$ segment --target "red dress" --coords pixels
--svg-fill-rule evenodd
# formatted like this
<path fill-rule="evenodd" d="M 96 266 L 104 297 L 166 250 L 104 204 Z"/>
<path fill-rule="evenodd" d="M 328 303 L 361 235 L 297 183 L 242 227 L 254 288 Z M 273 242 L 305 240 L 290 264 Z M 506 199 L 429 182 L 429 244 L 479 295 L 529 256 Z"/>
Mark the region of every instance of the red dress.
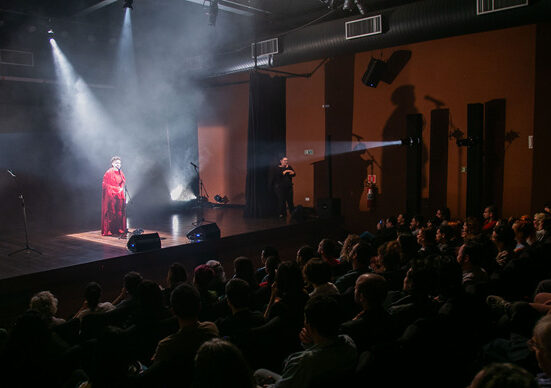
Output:
<path fill-rule="evenodd" d="M 123 172 L 112 167 L 104 175 L 102 185 L 102 235 L 122 234 L 126 228 L 126 203 L 124 190 L 125 178 Z"/>

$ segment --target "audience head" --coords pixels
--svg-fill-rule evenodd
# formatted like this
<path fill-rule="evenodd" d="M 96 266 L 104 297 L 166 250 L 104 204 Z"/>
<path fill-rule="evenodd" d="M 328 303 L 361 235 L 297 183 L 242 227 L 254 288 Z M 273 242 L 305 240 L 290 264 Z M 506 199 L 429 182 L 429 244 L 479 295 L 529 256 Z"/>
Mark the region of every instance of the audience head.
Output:
<path fill-rule="evenodd" d="M 357 243 L 361 241 L 359 235 L 355 234 L 349 234 L 343 243 L 342 250 L 341 248 L 340 256 L 341 260 L 348 262 L 352 261 L 351 260 L 351 252 L 353 248 Z"/>
<path fill-rule="evenodd" d="M 228 281 L 225 287 L 225 290 L 228 304 L 232 307 L 237 310 L 248 308 L 250 304 L 251 289 L 249 285 L 245 280 L 237 278 L 233 278 Z"/>
<path fill-rule="evenodd" d="M 306 304 L 304 312 L 305 318 L 305 327 L 312 333 L 316 333 L 320 336 L 326 338 L 331 338 L 338 335 L 340 324 L 340 309 L 338 303 L 335 298 L 327 296 L 316 296 L 309 299 Z"/>
<path fill-rule="evenodd" d="M 534 222 L 533 220 L 535 230 L 538 231 L 543 229 L 543 223 L 545 220 L 547 216 L 546 213 L 540 212 L 542 213 L 536 213 L 534 216 Z"/>
<path fill-rule="evenodd" d="M 84 295 L 87 305 L 90 310 L 95 310 L 100 300 L 102 291 L 101 287 L 98 283 L 94 282 L 89 282 L 86 287 Z"/>
<path fill-rule="evenodd" d="M 551 315 L 548 314 L 541 318 L 536 324 L 533 330 L 533 334 L 529 344 L 532 351 L 534 352 L 540 368 L 547 376 L 551 376 Z"/>
<path fill-rule="evenodd" d="M 207 260 L 206 265 L 210 267 L 214 271 L 215 279 L 216 280 L 222 283 L 226 283 L 226 275 L 223 267 L 219 261 L 217 260 Z"/>
<path fill-rule="evenodd" d="M 195 287 L 185 283 L 181 283 L 172 291 L 170 299 L 171 304 L 174 314 L 179 318 L 183 320 L 197 320 L 200 311 L 201 303 L 199 293 Z"/>
<path fill-rule="evenodd" d="M 440 207 L 442 208 L 437 209 L 435 216 L 442 221 L 449 221 L 451 217 L 450 216 L 450 212 L 449 208 L 445 207 Z"/>
<path fill-rule="evenodd" d="M 276 282 L 279 296 L 283 298 L 288 297 L 292 297 L 304 292 L 304 280 L 300 269 L 296 263 L 289 261 L 284 261 L 279 266 L 276 275 L 275 284 Z"/>
<path fill-rule="evenodd" d="M 445 224 L 441 224 L 436 230 L 435 239 L 436 243 L 442 244 L 446 244 L 450 241 L 452 233 L 452 229 L 449 225 Z"/>
<path fill-rule="evenodd" d="M 503 224 L 495 227 L 492 233 L 491 239 L 497 247 L 499 251 L 506 250 L 513 250 L 516 243 L 515 238 L 515 234 L 512 228 L 507 224 Z"/>
<path fill-rule="evenodd" d="M 193 388 L 255 388 L 256 384 L 252 373 L 241 351 L 234 345 L 229 342 L 216 338 L 202 344 L 198 350 L 195 359 L 195 367 Z"/>
<path fill-rule="evenodd" d="M 537 388 L 539 385 L 533 375 L 519 366 L 509 363 L 494 363 L 483 368 L 474 378 L 469 387 L 472 388 Z"/>
<path fill-rule="evenodd" d="M 416 259 L 412 261 L 411 266 L 406 274 L 403 284 L 403 290 L 413 295 L 420 297 L 425 297 L 434 291 L 435 287 L 436 279 L 434 271 L 434 267 L 430 264 L 430 259 Z"/>
<path fill-rule="evenodd" d="M 301 268 L 312 258 L 316 256 L 316 252 L 314 248 L 308 245 L 305 245 L 300 248 L 297 252 L 296 262 Z"/>
<path fill-rule="evenodd" d="M 551 202 L 546 202 L 544 205 L 544 212 L 546 212 L 546 213 L 551 215 Z"/>
<path fill-rule="evenodd" d="M 239 256 L 234 261 L 234 277 L 243 279 L 248 282 L 251 287 L 257 286 L 257 282 L 255 276 L 255 269 L 252 260 L 244 256 Z"/>
<path fill-rule="evenodd" d="M 143 280 L 138 287 L 137 292 L 137 297 L 139 301 L 142 312 L 155 313 L 160 312 L 163 308 L 163 297 L 162 292 L 160 286 L 156 283 L 152 281 L 148 280 Z"/>
<path fill-rule="evenodd" d="M 407 215 L 403 213 L 399 213 L 396 219 L 396 223 L 398 227 L 402 227 L 407 226 L 408 219 Z"/>
<path fill-rule="evenodd" d="M 410 224 L 410 229 L 412 230 L 416 230 L 424 226 L 424 217 L 421 215 L 416 215 L 412 217 Z"/>
<path fill-rule="evenodd" d="M 417 242 L 423 247 L 427 247 L 434 246 L 436 243 L 436 234 L 435 229 L 427 227 L 422 227 L 424 228 L 421 228 L 417 236 Z"/>
<path fill-rule="evenodd" d="M 269 256 L 266 260 L 266 266 L 265 264 L 266 272 L 271 282 L 275 279 L 275 275 L 278 267 L 281 262 L 281 260 L 276 256 Z"/>
<path fill-rule="evenodd" d="M 401 250 L 398 241 L 389 241 L 382 244 L 378 249 L 378 253 L 379 259 L 383 266 L 385 271 L 394 271 L 399 269 L 401 264 Z"/>
<path fill-rule="evenodd" d="M 210 283 L 214 277 L 214 273 L 213 269 L 205 264 L 203 264 L 196 267 L 194 271 L 194 283 L 198 289 L 204 290 L 208 288 Z"/>
<path fill-rule="evenodd" d="M 519 243 L 524 243 L 529 240 L 534 241 L 535 237 L 535 231 L 533 223 L 527 220 L 520 219 L 514 223 L 512 228 L 515 234 L 515 240 Z"/>
<path fill-rule="evenodd" d="M 42 320 L 48 324 L 50 323 L 52 319 L 55 315 L 57 311 L 58 301 L 50 291 L 41 291 L 36 294 L 31 298 L 29 306 L 31 310 L 37 311 Z"/>
<path fill-rule="evenodd" d="M 463 228 L 461 236 L 465 239 L 469 239 L 478 236 L 481 232 L 481 227 L 479 222 L 477 218 L 473 217 L 467 217 L 467 218 L 464 224 L 463 223 Z"/>
<path fill-rule="evenodd" d="M 278 257 L 279 259 L 279 254 L 277 250 L 273 247 L 269 246 L 267 246 L 263 248 L 261 252 L 261 261 L 264 266 L 268 257 L 273 256 Z"/>
<path fill-rule="evenodd" d="M 483 260 L 483 249 L 482 245 L 478 242 L 473 240 L 468 240 L 459 248 L 457 256 L 457 262 L 463 267 L 470 265 L 475 266 L 480 266 Z"/>
<path fill-rule="evenodd" d="M 143 280 L 142 276 L 138 272 L 132 271 L 124 275 L 124 280 L 123 278 L 124 286 L 124 287 L 128 293 L 128 294 L 133 296 L 136 295 L 136 294 L 138 287 Z"/>
<path fill-rule="evenodd" d="M 318 252 L 324 260 L 330 260 L 339 258 L 340 249 L 339 245 L 335 240 L 329 239 L 323 239 L 319 244 L 318 248 Z"/>
<path fill-rule="evenodd" d="M 483 214 L 484 221 L 485 220 L 496 220 L 498 217 L 497 213 L 497 209 L 495 205 L 489 205 L 484 209 Z"/>
<path fill-rule="evenodd" d="M 331 266 L 325 261 L 321 259 L 317 258 L 311 258 L 303 269 L 304 277 L 310 284 L 317 286 L 327 283 L 331 280 Z"/>
<path fill-rule="evenodd" d="M 408 263 L 411 259 L 415 257 L 419 248 L 416 237 L 409 233 L 402 233 L 404 234 L 399 234 L 397 240 L 400 246 L 401 252 L 401 264 L 404 265 Z"/>
<path fill-rule="evenodd" d="M 387 284 L 385 278 L 380 275 L 374 274 L 363 274 L 358 277 L 355 284 L 354 295 L 356 302 L 364 308 L 369 307 L 380 307 L 385 299 L 387 294 Z"/>
<path fill-rule="evenodd" d="M 167 276 L 167 282 L 168 288 L 173 289 L 179 284 L 187 281 L 187 273 L 183 265 L 179 263 L 173 263 L 169 268 Z"/>
<path fill-rule="evenodd" d="M 397 224 L 397 218 L 394 216 L 390 216 L 392 217 L 388 217 L 385 222 L 385 226 L 387 229 L 391 228 L 395 228 Z"/>
<path fill-rule="evenodd" d="M 371 244 L 361 241 L 360 241 L 352 248 L 350 256 L 351 256 L 352 265 L 353 269 L 355 269 L 369 266 L 371 258 L 377 255 L 377 251 L 373 248 Z"/>

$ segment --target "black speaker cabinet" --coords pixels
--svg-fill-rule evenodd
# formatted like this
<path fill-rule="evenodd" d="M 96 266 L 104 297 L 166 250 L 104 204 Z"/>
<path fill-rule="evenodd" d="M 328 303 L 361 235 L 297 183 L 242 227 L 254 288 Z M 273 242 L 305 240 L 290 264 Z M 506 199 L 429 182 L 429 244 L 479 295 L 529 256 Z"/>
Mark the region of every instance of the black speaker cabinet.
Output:
<path fill-rule="evenodd" d="M 384 77 L 386 70 L 386 62 L 373 58 L 372 58 L 362 78 L 362 82 L 366 85 L 373 88 L 377 87 L 380 80 Z"/>
<path fill-rule="evenodd" d="M 320 218 L 330 218 L 340 216 L 340 210 L 341 204 L 340 199 L 336 198 L 321 198 L 323 199 L 318 199 L 316 205 L 316 209 L 317 213 Z"/>
<path fill-rule="evenodd" d="M 129 239 L 127 245 L 128 249 L 133 252 L 141 252 L 150 250 L 161 249 L 161 241 L 158 233 L 151 233 L 149 234 L 132 235 Z"/>
<path fill-rule="evenodd" d="M 216 223 L 212 223 L 208 224 L 200 225 L 187 233 L 187 237 L 190 241 L 197 242 L 219 239 L 220 237 L 220 230 Z"/>

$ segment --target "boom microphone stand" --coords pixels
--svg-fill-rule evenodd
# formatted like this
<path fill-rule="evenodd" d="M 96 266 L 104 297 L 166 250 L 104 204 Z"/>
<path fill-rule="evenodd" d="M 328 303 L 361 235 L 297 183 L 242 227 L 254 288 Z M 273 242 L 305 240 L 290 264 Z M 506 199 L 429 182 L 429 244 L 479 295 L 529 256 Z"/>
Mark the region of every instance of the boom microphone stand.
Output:
<path fill-rule="evenodd" d="M 18 191 L 19 192 L 18 197 L 20 199 L 22 207 L 24 224 L 25 232 L 26 243 L 25 248 L 20 249 L 12 252 L 7 255 L 10 256 L 23 252 L 35 252 L 42 255 L 42 253 L 34 248 L 30 247 L 29 243 L 28 232 L 27 222 L 26 209 L 24 198 L 15 174 L 10 170 L 8 168 L 7 172 L 15 179 Z"/>
<path fill-rule="evenodd" d="M 192 223 L 193 226 L 200 226 L 205 222 L 205 218 L 203 216 L 203 209 L 205 205 L 205 200 L 207 204 L 208 202 L 209 196 L 207 191 L 204 185 L 199 173 L 198 166 L 192 162 L 189 163 L 194 167 L 198 179 L 199 185 L 199 196 L 197 199 L 197 206 L 195 207 L 199 209 L 196 222 Z"/>

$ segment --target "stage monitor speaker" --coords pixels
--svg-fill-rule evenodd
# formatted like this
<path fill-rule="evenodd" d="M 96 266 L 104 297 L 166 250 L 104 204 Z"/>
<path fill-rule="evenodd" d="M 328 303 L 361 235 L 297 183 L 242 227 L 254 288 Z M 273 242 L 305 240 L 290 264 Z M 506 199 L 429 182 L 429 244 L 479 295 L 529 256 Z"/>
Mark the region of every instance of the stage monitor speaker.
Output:
<path fill-rule="evenodd" d="M 135 252 L 141 252 L 150 250 L 161 249 L 161 241 L 158 233 L 150 233 L 146 234 L 133 235 L 128 239 L 127 247 L 130 251 Z"/>
<path fill-rule="evenodd" d="M 325 219 L 340 216 L 340 208 L 341 206 L 340 199 L 336 198 L 323 198 L 317 200 L 316 206 L 316 210 L 319 217 Z"/>
<path fill-rule="evenodd" d="M 362 82 L 367 86 L 375 88 L 378 84 L 380 80 L 384 77 L 386 70 L 386 62 L 373 58 L 372 58 L 362 78 Z"/>
<path fill-rule="evenodd" d="M 190 241 L 195 242 L 199 242 L 218 239 L 220 238 L 220 230 L 216 223 L 212 223 L 208 224 L 200 225 L 187 233 L 187 237 Z"/>

